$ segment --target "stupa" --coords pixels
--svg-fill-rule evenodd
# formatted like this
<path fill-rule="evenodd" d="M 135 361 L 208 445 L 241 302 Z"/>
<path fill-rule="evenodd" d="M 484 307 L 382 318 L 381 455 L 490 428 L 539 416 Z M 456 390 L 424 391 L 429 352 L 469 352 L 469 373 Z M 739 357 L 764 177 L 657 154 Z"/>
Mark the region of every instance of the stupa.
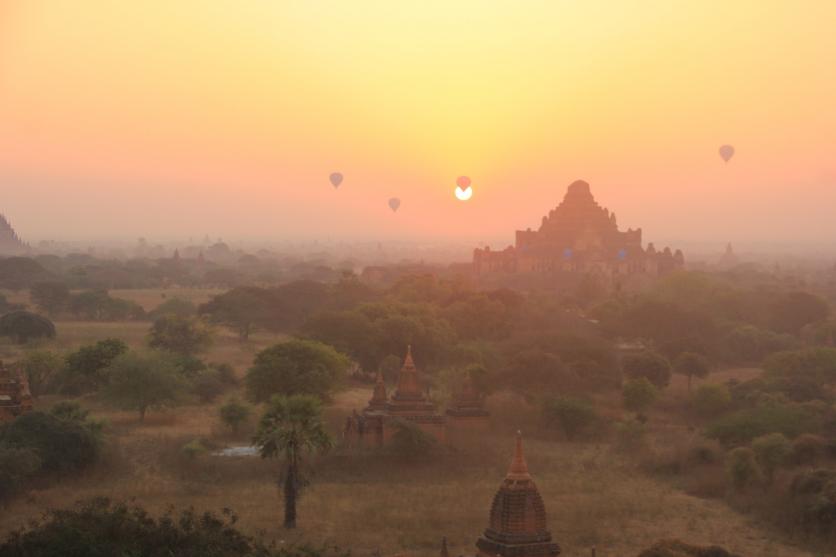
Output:
<path fill-rule="evenodd" d="M 505 479 L 500 486 L 493 500 L 489 520 L 489 526 L 476 544 L 481 557 L 554 557 L 560 554 L 560 549 L 557 543 L 553 542 L 551 533 L 548 529 L 544 502 L 529 472 L 523 450 L 521 434 L 517 433 L 515 454 Z"/>

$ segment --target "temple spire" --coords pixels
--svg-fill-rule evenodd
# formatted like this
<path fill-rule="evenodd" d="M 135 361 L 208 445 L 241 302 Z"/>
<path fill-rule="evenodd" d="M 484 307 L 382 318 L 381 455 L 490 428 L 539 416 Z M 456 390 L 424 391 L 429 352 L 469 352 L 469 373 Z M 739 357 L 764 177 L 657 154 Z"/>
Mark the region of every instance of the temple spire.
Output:
<path fill-rule="evenodd" d="M 527 463 L 524 454 L 522 440 L 522 435 L 520 431 L 517 431 L 515 453 L 508 472 L 507 477 L 509 479 L 531 479 L 528 469 Z"/>
<path fill-rule="evenodd" d="M 440 553 L 440 557 L 449 557 L 449 554 L 447 538 L 443 537 L 441 550 Z"/>

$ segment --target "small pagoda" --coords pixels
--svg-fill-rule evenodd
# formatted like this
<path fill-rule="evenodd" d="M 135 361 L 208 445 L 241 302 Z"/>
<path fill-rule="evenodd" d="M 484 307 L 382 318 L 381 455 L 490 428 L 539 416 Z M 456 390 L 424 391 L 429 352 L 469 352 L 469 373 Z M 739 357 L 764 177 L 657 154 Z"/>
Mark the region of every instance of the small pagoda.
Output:
<path fill-rule="evenodd" d="M 489 524 L 483 535 L 476 543 L 480 557 L 555 557 L 560 554 L 560 547 L 553 542 L 551 534 L 547 527 L 547 520 L 544 502 L 529 472 L 523 450 L 521 434 L 517 433 L 515 454 L 505 479 L 494 497 L 490 513 Z"/>
<path fill-rule="evenodd" d="M 489 412 L 485 409 L 484 398 L 476 389 L 469 372 L 465 377 L 461 387 L 454 394 L 450 405 L 446 411 L 448 423 L 452 429 L 465 432 L 474 430 L 485 431 L 489 428 Z"/>

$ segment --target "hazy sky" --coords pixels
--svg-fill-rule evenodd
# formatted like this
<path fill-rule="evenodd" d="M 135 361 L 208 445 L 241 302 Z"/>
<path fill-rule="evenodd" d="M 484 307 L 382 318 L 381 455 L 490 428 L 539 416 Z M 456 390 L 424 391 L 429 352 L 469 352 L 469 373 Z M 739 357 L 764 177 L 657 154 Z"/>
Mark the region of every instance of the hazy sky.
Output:
<path fill-rule="evenodd" d="M 513 229 L 539 225 L 540 217 L 561 200 L 567 185 L 577 178 L 588 180 L 599 202 L 617 212 L 621 226 L 643 226 L 646 240 L 769 241 L 835 243 L 836 223 L 836 1 L 705 0 L 379 1 L 0 0 L 0 206 L 27 239 L 174 238 L 209 234 L 226 238 L 337 237 L 355 238 L 410 237 L 513 238 Z M 452 197 L 457 175 L 471 176 L 475 195 L 465 204 Z M 722 143 L 733 143 L 738 153 L 727 166 L 716 152 Z M 346 179 L 336 192 L 327 181 L 329 172 L 341 171 Z M 395 195 L 403 201 L 396 215 L 386 205 Z"/>

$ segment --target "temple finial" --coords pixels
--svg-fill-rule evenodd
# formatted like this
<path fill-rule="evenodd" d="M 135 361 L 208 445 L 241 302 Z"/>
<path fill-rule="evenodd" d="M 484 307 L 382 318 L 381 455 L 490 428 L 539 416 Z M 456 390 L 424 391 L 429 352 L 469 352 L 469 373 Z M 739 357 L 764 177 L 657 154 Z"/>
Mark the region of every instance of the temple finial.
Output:
<path fill-rule="evenodd" d="M 515 479 L 529 479 L 530 477 L 523 449 L 521 430 L 517 432 L 516 441 L 515 454 L 508 472 L 508 478 Z"/>

